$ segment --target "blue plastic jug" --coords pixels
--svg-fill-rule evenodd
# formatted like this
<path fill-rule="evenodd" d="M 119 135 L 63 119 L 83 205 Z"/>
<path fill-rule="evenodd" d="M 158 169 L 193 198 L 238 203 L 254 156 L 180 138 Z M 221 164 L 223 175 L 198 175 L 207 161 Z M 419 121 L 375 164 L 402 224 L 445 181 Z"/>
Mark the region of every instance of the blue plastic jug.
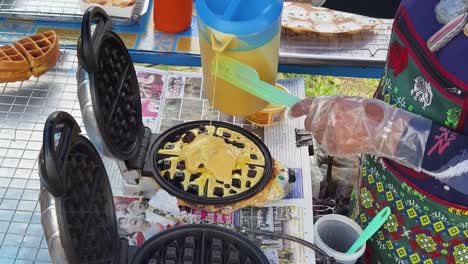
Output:
<path fill-rule="evenodd" d="M 283 6 L 283 0 L 196 0 L 196 5 L 203 71 L 204 83 L 204 89 L 211 104 L 217 109 L 229 115 L 244 116 L 257 112 L 265 108 L 268 103 L 222 80 L 214 78 L 213 73 L 217 53 L 233 58 L 252 67 L 258 72 L 260 79 L 273 85 L 276 83 L 281 27 L 281 14 Z"/>

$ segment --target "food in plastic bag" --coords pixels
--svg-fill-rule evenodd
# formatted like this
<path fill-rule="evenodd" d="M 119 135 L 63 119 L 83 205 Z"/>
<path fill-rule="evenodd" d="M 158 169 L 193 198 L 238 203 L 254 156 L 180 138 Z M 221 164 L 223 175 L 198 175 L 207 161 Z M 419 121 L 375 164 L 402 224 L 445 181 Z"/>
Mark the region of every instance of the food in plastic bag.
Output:
<path fill-rule="evenodd" d="M 459 135 L 435 124 L 430 120 L 399 108 L 395 108 L 379 100 L 345 96 L 331 97 L 323 97 L 308 98 L 293 106 L 290 112 L 291 117 L 298 117 L 306 115 L 305 126 L 307 130 L 311 131 L 314 137 L 330 155 L 342 157 L 362 153 L 388 158 L 414 170 L 423 172 L 440 179 L 468 174 L 468 154 L 463 146 L 467 144 L 468 136 Z M 438 162 L 423 162 L 427 152 L 428 157 L 440 144 L 444 144 L 444 150 L 450 145 L 450 155 L 439 155 Z M 429 136 L 433 139 L 440 140 L 427 147 Z M 454 139 L 458 143 L 450 144 Z M 447 136 L 447 142 L 443 142 Z"/>
<path fill-rule="evenodd" d="M 414 168 L 420 168 L 425 145 L 431 126 L 431 121 L 401 109 L 397 109 L 378 100 L 344 96 L 334 97 L 323 97 L 309 98 L 295 105 L 290 112 L 293 117 L 307 115 L 305 122 L 306 129 L 312 132 L 315 138 L 323 147 L 326 152 L 334 156 L 349 156 L 359 153 L 366 153 L 391 158 Z M 423 131 L 411 129 L 410 121 L 419 121 L 423 127 Z"/>

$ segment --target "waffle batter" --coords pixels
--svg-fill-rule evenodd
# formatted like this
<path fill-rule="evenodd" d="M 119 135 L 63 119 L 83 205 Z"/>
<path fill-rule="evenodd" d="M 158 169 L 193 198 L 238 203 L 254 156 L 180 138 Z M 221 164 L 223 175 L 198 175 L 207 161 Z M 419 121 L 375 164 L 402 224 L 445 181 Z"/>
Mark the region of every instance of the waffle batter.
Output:
<path fill-rule="evenodd" d="M 264 172 L 265 159 L 259 148 L 250 140 L 241 134 L 223 127 L 203 126 L 196 129 L 191 129 L 174 141 L 166 143 L 157 153 L 171 156 L 158 161 L 162 177 L 178 188 L 190 193 L 200 196 L 213 197 L 223 197 L 230 196 L 244 192 L 257 184 L 260 180 Z"/>
<path fill-rule="evenodd" d="M 230 181 L 232 177 L 232 172 L 242 158 L 242 153 L 240 149 L 231 145 L 226 144 L 222 138 L 209 135 L 198 135 L 193 142 L 181 150 L 180 154 L 180 158 L 186 162 L 187 170 L 191 173 L 196 173 L 200 165 L 204 165 L 206 169 L 212 173 L 216 179 L 225 182 Z"/>

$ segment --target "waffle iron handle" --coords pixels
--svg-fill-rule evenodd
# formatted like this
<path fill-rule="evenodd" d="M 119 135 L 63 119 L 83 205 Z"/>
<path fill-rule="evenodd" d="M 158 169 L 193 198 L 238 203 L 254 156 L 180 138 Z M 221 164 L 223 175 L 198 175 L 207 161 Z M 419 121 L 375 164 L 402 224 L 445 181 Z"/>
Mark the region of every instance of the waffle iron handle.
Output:
<path fill-rule="evenodd" d="M 83 17 L 81 29 L 81 35 L 80 39 L 78 43 L 78 55 L 81 63 L 89 73 L 96 71 L 98 67 L 97 60 L 100 44 L 105 33 L 111 30 L 112 26 L 111 20 L 107 13 L 100 7 L 94 6 L 87 9 L 84 14 Z M 91 31 L 93 29 L 91 28 L 94 23 L 97 25 L 92 35 Z"/>
<path fill-rule="evenodd" d="M 62 195 L 65 190 L 65 183 L 61 180 L 62 169 L 63 167 L 69 152 L 69 147 L 74 139 L 81 131 L 79 126 L 71 115 L 65 112 L 58 111 L 51 114 L 45 123 L 43 137 L 43 146 L 40 155 L 40 180 L 44 187 L 55 197 Z"/>

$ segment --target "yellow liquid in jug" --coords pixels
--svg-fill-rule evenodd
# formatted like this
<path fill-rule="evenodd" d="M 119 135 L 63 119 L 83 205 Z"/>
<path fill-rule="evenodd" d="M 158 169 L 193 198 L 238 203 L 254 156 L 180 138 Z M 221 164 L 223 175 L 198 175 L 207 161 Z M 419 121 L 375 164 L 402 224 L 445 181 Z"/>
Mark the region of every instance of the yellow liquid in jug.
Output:
<path fill-rule="evenodd" d="M 255 113 L 265 108 L 269 104 L 265 101 L 256 97 L 225 81 L 212 75 L 212 63 L 219 51 L 214 50 L 212 44 L 202 37 L 200 40 L 204 81 L 204 91 L 212 106 L 224 113 L 235 116 L 244 116 Z M 259 75 L 260 79 L 275 86 L 277 76 L 278 56 L 280 33 L 278 33 L 272 40 L 265 45 L 256 49 L 242 52 L 221 51 L 223 55 L 228 56 L 246 64 L 256 69 Z"/>

